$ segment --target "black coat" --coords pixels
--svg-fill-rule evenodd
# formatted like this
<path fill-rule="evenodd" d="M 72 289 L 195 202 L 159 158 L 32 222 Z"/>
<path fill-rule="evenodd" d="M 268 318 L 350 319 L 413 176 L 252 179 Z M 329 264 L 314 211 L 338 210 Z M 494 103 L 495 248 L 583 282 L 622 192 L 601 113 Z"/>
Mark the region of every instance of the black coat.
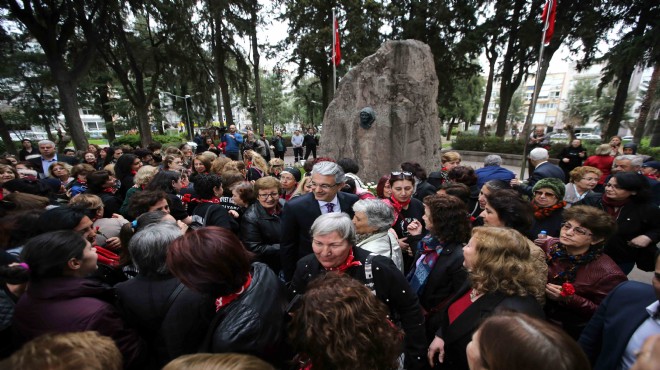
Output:
<path fill-rule="evenodd" d="M 405 278 L 389 258 L 378 255 L 373 258 L 372 262 L 373 280 L 376 296 L 389 307 L 393 317 L 400 320 L 401 326 L 405 333 L 406 369 L 416 369 L 423 368 L 426 361 L 427 345 L 425 337 L 424 321 L 418 299 Z M 314 254 L 302 258 L 298 263 L 293 279 L 289 287 L 290 295 L 304 294 L 308 283 L 316 277 L 327 272 L 319 262 Z M 370 252 L 355 246 L 353 250 L 355 260 L 359 260 L 363 265 L 349 268 L 344 272 L 356 280 L 366 283 L 365 264 Z"/>
<path fill-rule="evenodd" d="M 127 324 L 136 329 L 142 338 L 146 340 L 149 347 L 150 359 L 150 368 L 159 369 L 173 359 L 186 354 L 196 353 L 201 341 L 213 315 L 213 301 L 185 287 L 180 292 L 170 304 L 170 298 L 181 282 L 176 277 L 166 276 L 159 278 L 149 278 L 139 275 L 134 278 L 115 286 L 118 297 L 117 306 Z"/>
<path fill-rule="evenodd" d="M 425 180 L 423 181 L 422 181 L 417 184 L 416 191 L 413 196 L 416 199 L 423 202 L 423 201 L 426 196 L 435 194 L 437 190 L 435 186 L 432 185 Z"/>
<path fill-rule="evenodd" d="M 557 237 L 557 239 L 560 235 L 561 224 L 563 220 L 563 209 L 557 209 L 552 212 L 549 216 L 541 219 L 534 218 L 533 222 L 528 233 L 525 235 L 532 241 L 538 238 L 539 233 L 543 230 L 545 230 L 548 236 Z"/>
<path fill-rule="evenodd" d="M 440 329 L 436 332 L 436 336 L 444 340 L 444 350 L 445 354 L 444 363 L 439 368 L 457 370 L 468 370 L 466 351 L 467 344 L 472 340 L 472 336 L 483 320 L 495 313 L 503 311 L 513 311 L 525 313 L 531 316 L 543 319 L 544 315 L 543 310 L 537 301 L 533 296 L 508 296 L 499 292 L 485 294 L 474 302 L 449 325 L 448 306 L 443 315 Z M 467 280 L 461 288 L 448 304 L 450 305 L 468 292 L 471 287 Z"/>
<path fill-rule="evenodd" d="M 281 223 L 281 242 L 280 246 L 281 250 L 282 268 L 286 280 L 290 281 L 295 270 L 297 261 L 303 257 L 312 253 L 310 230 L 313 223 L 322 213 L 318 202 L 315 198 L 313 192 L 305 195 L 293 198 L 287 202 L 283 209 Z M 346 213 L 352 218 L 354 214 L 351 206 L 360 199 L 356 195 L 338 191 L 337 195 L 340 206 L 342 212 Z"/>
<path fill-rule="evenodd" d="M 35 165 L 38 174 L 40 178 L 48 177 L 48 173 L 44 174 L 43 169 L 41 156 L 32 158 L 28 159 L 28 161 Z M 66 163 L 73 166 L 79 163 L 78 159 L 74 157 L 65 156 L 64 154 L 60 154 L 56 154 L 57 161 Z"/>
<path fill-rule="evenodd" d="M 581 146 L 576 148 L 570 145 L 568 147 L 564 148 L 559 156 L 559 166 L 564 172 L 566 176 L 564 180 L 566 182 L 568 182 L 569 176 L 570 171 L 577 167 L 581 166 L 583 161 L 587 158 L 586 153 L 586 149 Z M 568 164 L 562 160 L 565 158 L 569 159 Z M 584 154 L 580 157 L 580 153 Z"/>
<path fill-rule="evenodd" d="M 527 181 L 527 184 L 521 184 L 518 189 L 522 193 L 532 197 L 532 189 L 535 184 L 540 180 L 546 178 L 557 178 L 564 182 L 565 176 L 564 171 L 560 167 L 549 162 L 545 162 L 536 167 L 534 171 Z"/>
<path fill-rule="evenodd" d="M 274 273 L 265 264 L 254 262 L 251 269 L 252 282 L 245 292 L 237 299 L 218 311 L 214 320 L 215 326 L 211 328 L 204 345 L 199 352 L 225 353 L 230 352 L 248 354 L 257 356 L 276 365 L 282 365 L 283 350 L 285 341 L 285 311 L 287 303 L 286 294 L 283 286 Z"/>
<path fill-rule="evenodd" d="M 281 228 L 279 215 L 271 215 L 265 210 L 261 204 L 257 201 L 248 207 L 241 220 L 240 231 L 241 240 L 246 248 L 250 251 L 256 254 L 256 260 L 267 264 L 274 272 L 278 273 L 281 267 L 280 254 Z"/>

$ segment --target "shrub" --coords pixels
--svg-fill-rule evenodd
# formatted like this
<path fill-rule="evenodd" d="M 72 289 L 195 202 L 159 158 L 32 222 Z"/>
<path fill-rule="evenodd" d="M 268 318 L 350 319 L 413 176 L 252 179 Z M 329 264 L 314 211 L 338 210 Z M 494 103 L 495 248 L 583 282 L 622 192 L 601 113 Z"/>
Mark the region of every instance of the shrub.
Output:
<path fill-rule="evenodd" d="M 495 136 L 481 136 L 471 133 L 466 133 L 460 132 L 452 143 L 452 149 L 459 150 L 497 153 L 512 154 L 522 154 L 524 149 L 524 140 L 506 140 L 503 138 Z"/>
<path fill-rule="evenodd" d="M 158 142 L 164 145 L 175 145 L 177 146 L 187 141 L 185 133 L 178 135 L 153 135 L 153 141 Z M 125 135 L 114 140 L 112 144 L 113 146 L 128 145 L 134 148 L 141 145 L 141 140 L 139 135 Z"/>
<path fill-rule="evenodd" d="M 4 141 L 2 140 L 0 140 L 0 154 L 6 154 L 7 152 L 7 147 Z M 18 151 L 23 148 L 22 147 L 21 142 L 13 141 L 12 143 L 16 149 L 16 151 Z"/>

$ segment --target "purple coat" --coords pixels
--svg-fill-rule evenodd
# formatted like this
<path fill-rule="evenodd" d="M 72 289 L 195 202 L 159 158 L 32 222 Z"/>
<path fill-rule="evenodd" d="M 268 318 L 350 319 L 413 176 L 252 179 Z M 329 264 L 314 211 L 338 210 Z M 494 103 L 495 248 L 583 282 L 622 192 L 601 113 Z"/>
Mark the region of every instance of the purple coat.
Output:
<path fill-rule="evenodd" d="M 111 337 L 115 342 L 123 355 L 125 368 L 134 366 L 138 357 L 143 349 L 143 342 L 134 330 L 127 327 L 112 304 L 114 297 L 114 290 L 103 286 L 93 280 L 71 277 L 61 277 L 31 282 L 25 294 L 21 296 L 16 306 L 13 325 L 18 343 L 23 343 L 43 334 L 51 332 L 59 333 L 87 331 L 97 331 L 102 335 Z"/>

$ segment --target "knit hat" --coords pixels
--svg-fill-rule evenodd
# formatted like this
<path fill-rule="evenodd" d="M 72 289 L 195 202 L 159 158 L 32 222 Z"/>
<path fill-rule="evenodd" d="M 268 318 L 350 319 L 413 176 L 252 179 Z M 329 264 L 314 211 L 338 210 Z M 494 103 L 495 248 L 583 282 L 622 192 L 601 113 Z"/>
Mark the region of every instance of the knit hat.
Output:
<path fill-rule="evenodd" d="M 632 143 L 627 143 L 623 145 L 623 148 L 629 148 L 633 150 L 633 154 L 636 154 L 637 150 L 637 144 L 630 142 Z"/>
<path fill-rule="evenodd" d="M 281 172 L 287 172 L 289 173 L 295 178 L 296 182 L 300 182 L 302 176 L 300 171 L 296 168 L 291 167 L 287 167 Z"/>
<path fill-rule="evenodd" d="M 555 194 L 559 200 L 563 200 L 565 193 L 565 186 L 562 180 L 555 178 L 545 178 L 538 181 L 533 187 L 533 192 L 537 191 L 538 189 L 547 188 L 552 190 Z"/>

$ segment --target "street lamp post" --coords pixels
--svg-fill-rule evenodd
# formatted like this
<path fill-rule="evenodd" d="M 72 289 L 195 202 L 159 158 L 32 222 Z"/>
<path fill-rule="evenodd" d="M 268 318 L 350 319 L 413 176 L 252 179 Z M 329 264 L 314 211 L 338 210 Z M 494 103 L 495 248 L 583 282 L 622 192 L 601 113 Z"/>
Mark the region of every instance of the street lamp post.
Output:
<path fill-rule="evenodd" d="M 192 124 L 189 118 L 189 113 L 187 104 L 187 100 L 192 97 L 190 95 L 180 96 L 177 95 L 166 91 L 161 91 L 166 94 L 167 94 L 176 98 L 180 98 L 184 99 L 184 103 L 186 112 L 186 126 L 189 132 L 189 137 L 192 142 L 194 140 L 193 135 L 193 129 Z"/>

